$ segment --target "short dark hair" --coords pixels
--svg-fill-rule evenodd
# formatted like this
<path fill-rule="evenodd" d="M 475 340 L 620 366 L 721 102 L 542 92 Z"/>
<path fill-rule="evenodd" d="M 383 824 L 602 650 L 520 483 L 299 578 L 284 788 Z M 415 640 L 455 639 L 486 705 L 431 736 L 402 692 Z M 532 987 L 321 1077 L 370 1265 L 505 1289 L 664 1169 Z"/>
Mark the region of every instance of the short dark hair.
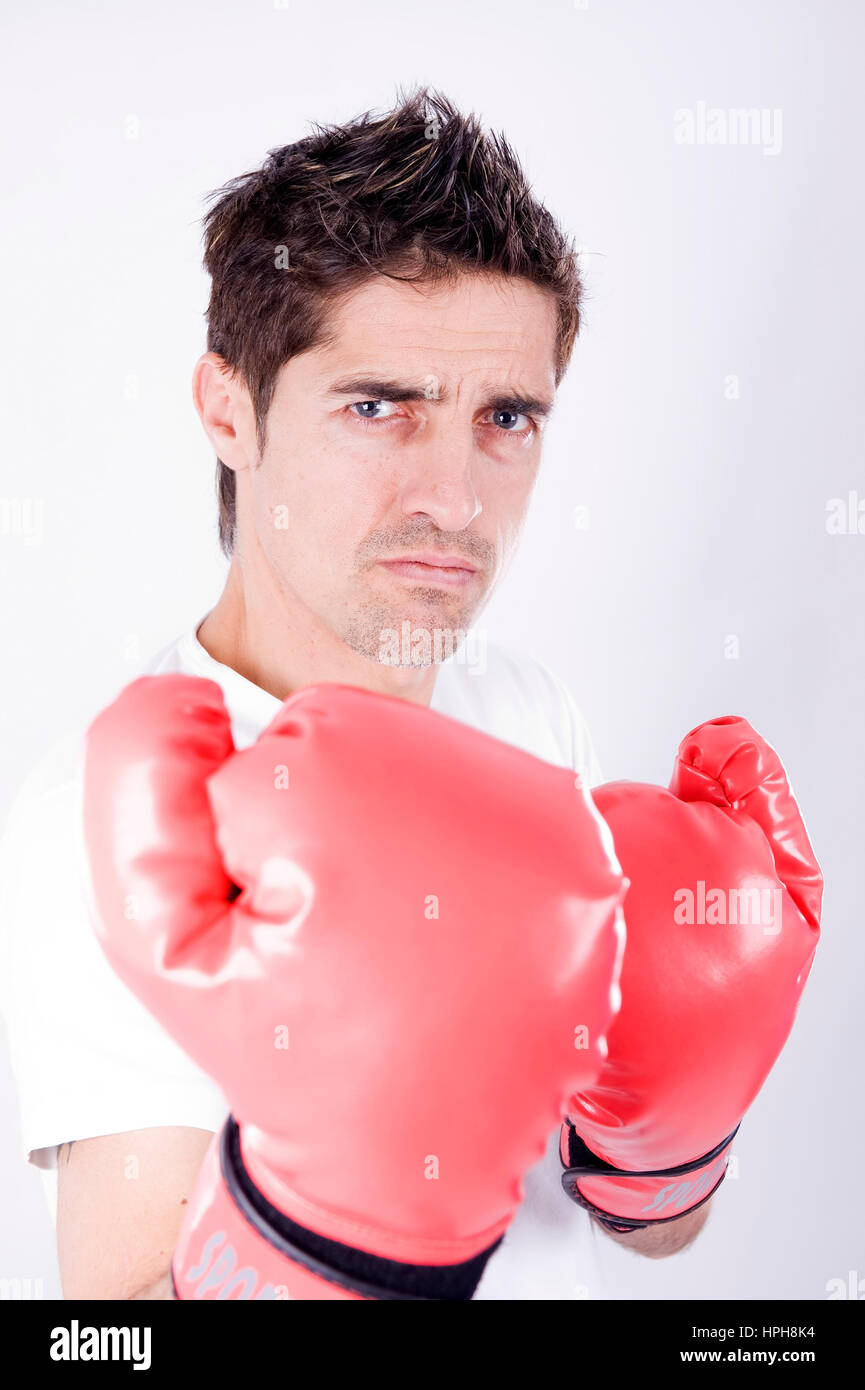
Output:
<path fill-rule="evenodd" d="M 524 279 L 550 293 L 557 302 L 556 385 L 565 372 L 579 327 L 582 292 L 576 249 L 532 192 L 514 152 L 500 133 L 486 133 L 474 115 L 464 115 L 440 92 L 421 87 L 398 99 L 394 109 L 382 115 L 367 112 L 345 125 L 313 125 L 314 134 L 271 151 L 260 168 L 239 176 L 208 195 L 211 206 L 204 219 L 204 265 L 211 278 L 207 344 L 246 385 L 253 405 L 259 449 L 266 444 L 266 422 L 278 371 L 287 360 L 327 340 L 329 308 L 346 293 L 376 274 L 417 281 L 438 282 L 468 272 L 495 272 Z M 235 473 L 217 459 L 220 546 L 231 555 L 236 537 Z"/>

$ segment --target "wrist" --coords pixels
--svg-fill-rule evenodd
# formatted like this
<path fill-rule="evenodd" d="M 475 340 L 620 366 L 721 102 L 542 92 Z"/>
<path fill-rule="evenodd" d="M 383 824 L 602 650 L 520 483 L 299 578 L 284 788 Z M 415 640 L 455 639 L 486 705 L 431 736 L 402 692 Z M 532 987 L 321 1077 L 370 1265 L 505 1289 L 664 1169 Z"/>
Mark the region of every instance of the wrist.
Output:
<path fill-rule="evenodd" d="M 725 1176 L 732 1143 L 739 1126 L 711 1150 L 693 1161 L 661 1169 L 623 1170 L 604 1160 L 590 1150 L 570 1120 L 566 1119 L 562 1127 L 560 1153 L 563 1168 L 562 1185 L 566 1194 L 612 1232 L 622 1234 L 677 1220 L 699 1208 L 713 1196 Z"/>

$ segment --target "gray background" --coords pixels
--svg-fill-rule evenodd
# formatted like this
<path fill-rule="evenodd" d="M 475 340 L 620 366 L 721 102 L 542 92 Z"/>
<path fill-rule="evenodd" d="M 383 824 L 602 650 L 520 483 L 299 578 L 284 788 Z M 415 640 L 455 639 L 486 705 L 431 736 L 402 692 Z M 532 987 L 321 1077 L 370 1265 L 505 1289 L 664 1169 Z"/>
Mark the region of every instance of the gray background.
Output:
<path fill-rule="evenodd" d="M 533 652 L 567 679 L 589 722 L 606 776 L 664 781 L 680 737 L 701 719 L 743 713 L 782 751 L 827 878 L 823 940 L 793 1034 L 736 1139 L 738 1176 L 725 1184 L 706 1230 L 689 1253 L 653 1263 L 610 1249 L 604 1258 L 615 1297 L 826 1299 L 827 1280 L 865 1276 L 860 1048 L 865 949 L 860 919 L 865 534 L 829 534 L 826 506 L 853 491 L 865 501 L 863 375 L 862 7 L 853 1 L 774 0 L 491 3 L 276 5 L 156 2 L 145 5 L 62 3 L 4 16 L 7 69 L 2 92 L 2 500 L 2 810 L 53 738 L 87 717 L 159 647 L 208 611 L 221 587 L 209 447 L 191 405 L 189 375 L 204 345 L 199 237 L 202 194 L 304 133 L 308 119 L 335 120 L 392 103 L 397 83 L 429 82 L 509 135 L 539 194 L 584 247 L 589 293 L 584 331 L 561 395 L 521 552 L 483 619 L 490 636 Z M 52 1232 L 37 1175 L 21 1159 L 15 1095 L 3 1052 L 0 1056 L 0 1276 L 42 1277 L 47 1296 L 59 1296 Z M 765 109 L 768 137 L 745 143 L 679 143 L 680 111 Z M 11 503 L 25 499 L 42 507 L 40 536 L 22 535 Z"/>

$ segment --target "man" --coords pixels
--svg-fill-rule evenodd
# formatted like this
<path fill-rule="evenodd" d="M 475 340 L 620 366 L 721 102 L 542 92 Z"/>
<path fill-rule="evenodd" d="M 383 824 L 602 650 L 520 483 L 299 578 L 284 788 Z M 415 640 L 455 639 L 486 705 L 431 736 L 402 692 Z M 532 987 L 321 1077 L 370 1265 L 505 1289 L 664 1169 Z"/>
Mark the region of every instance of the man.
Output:
<path fill-rule="evenodd" d="M 529 188 L 511 150 L 440 96 L 420 92 L 379 120 L 367 116 L 272 152 L 262 168 L 232 181 L 215 200 L 205 222 L 205 264 L 212 279 L 207 351 L 194 369 L 194 402 L 217 457 L 220 540 L 231 561 L 224 591 L 204 620 L 151 662 L 149 671 L 207 676 L 222 688 L 237 748 L 251 745 L 288 695 L 316 681 L 342 682 L 431 707 L 599 783 L 600 775 L 585 726 L 565 687 L 539 662 L 473 644 L 471 628 L 514 553 L 540 467 L 543 433 L 578 330 L 581 288 L 575 253 Z M 57 1238 L 64 1294 L 84 1298 L 170 1298 L 169 1264 L 191 1187 L 226 1107 L 216 1084 L 197 1068 L 112 973 L 93 937 L 82 895 L 78 763 L 54 761 L 31 780 L 14 807 L 4 847 L 2 917 L 11 952 L 4 1003 L 28 1157 L 57 1179 Z M 525 1203 L 481 1279 L 477 1298 L 563 1298 L 604 1296 L 593 1243 L 603 1235 L 649 1256 L 671 1254 L 692 1240 L 706 1220 L 709 1204 L 654 1229 L 612 1233 L 564 1197 L 556 1127 L 542 1162 L 528 1174 Z"/>

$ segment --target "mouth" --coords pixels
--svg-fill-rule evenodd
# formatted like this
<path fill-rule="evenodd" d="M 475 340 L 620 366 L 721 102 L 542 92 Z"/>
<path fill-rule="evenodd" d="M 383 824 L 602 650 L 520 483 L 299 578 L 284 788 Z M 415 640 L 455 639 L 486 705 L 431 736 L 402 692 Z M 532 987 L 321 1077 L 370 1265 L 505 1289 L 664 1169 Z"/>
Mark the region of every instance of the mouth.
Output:
<path fill-rule="evenodd" d="M 471 562 L 460 557 L 430 555 L 422 557 L 406 557 L 380 562 L 381 567 L 397 577 L 429 586 L 455 589 L 467 586 L 478 575 L 478 570 Z"/>

